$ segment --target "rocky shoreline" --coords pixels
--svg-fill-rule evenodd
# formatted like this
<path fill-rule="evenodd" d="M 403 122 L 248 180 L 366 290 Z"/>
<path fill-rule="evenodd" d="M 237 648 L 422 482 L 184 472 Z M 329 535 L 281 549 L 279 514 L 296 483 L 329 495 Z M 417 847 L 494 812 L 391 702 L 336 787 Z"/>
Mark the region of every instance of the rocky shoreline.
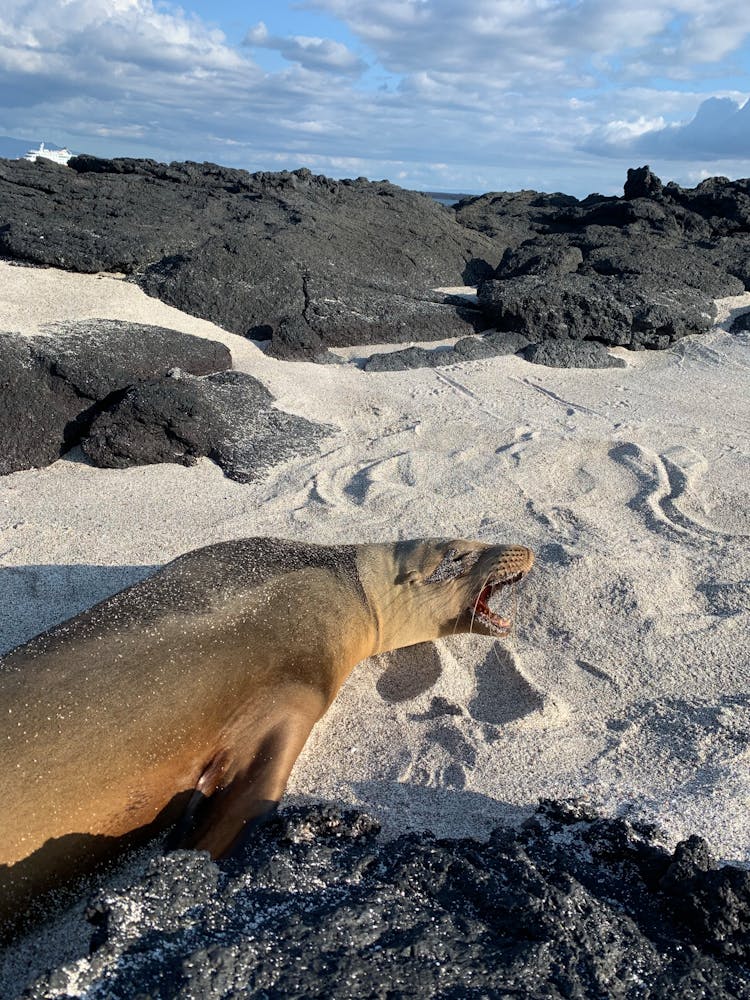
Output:
<path fill-rule="evenodd" d="M 302 171 L 252 174 L 210 164 L 98 159 L 81 155 L 64 168 L 48 162 L 0 161 L 0 253 L 15 261 L 91 273 L 106 271 L 126 274 L 151 296 L 239 335 L 258 340 L 277 359 L 342 363 L 329 347 L 453 339 L 446 349 L 417 346 L 370 354 L 361 366 L 369 373 L 448 365 L 506 354 L 551 367 L 623 367 L 611 346 L 663 349 L 690 334 L 706 333 L 716 317 L 715 297 L 737 295 L 750 287 L 750 181 L 706 180 L 693 190 L 663 183 L 646 167 L 630 170 L 622 198 L 591 196 L 585 199 L 525 192 L 466 198 L 450 208 L 385 182 L 335 181 Z M 231 477 L 248 478 L 287 454 L 302 453 L 325 431 L 273 410 L 264 388 L 245 376 L 220 375 L 233 365 L 228 351 L 208 366 L 189 355 L 207 347 L 176 332 L 91 322 L 86 328 L 54 330 L 30 344 L 1 332 L 0 474 L 42 466 L 80 444 L 96 465 L 118 467 L 157 461 L 191 462 L 201 455 L 211 455 Z M 477 286 L 475 297 L 438 290 L 458 283 Z M 231 434 L 241 406 L 246 417 L 240 443 Z"/>
<path fill-rule="evenodd" d="M 747 846 L 742 811 L 748 708 L 742 629 L 748 596 L 742 438 L 749 302 L 719 330 L 716 300 L 750 290 L 750 182 L 713 178 L 690 190 L 663 184 L 645 167 L 630 171 L 622 198 L 506 193 L 464 199 L 451 209 L 385 182 L 333 181 L 302 172 L 253 175 L 212 165 L 78 157 L 68 167 L 0 160 L 0 252 L 5 272 L 28 275 L 27 303 L 42 286 L 40 268 L 126 275 L 125 282 L 45 272 L 67 308 L 83 295 L 127 293 L 112 314 L 88 303 L 78 318 L 6 326 L 0 338 L 0 485 L 10 513 L 2 523 L 7 635 L 59 621 L 195 544 L 255 533 L 338 540 L 449 531 L 488 537 L 519 536 L 539 553 L 517 649 L 442 648 L 356 674 L 297 770 L 299 800 L 352 802 L 391 822 L 388 840 L 366 814 L 300 804 L 280 813 L 238 862 L 216 865 L 197 853 L 156 854 L 128 879 L 109 882 L 0 955 L 0 992 L 10 997 L 220 997 L 264 995 L 501 997 L 744 998 L 750 989 L 750 870 L 716 864 L 694 829 L 731 830 L 732 849 Z M 584 785 L 611 816 L 642 806 L 675 820 L 665 846 L 653 826 L 601 817 L 586 804 L 559 801 Z M 435 837 L 435 819 L 469 824 L 470 837 Z M 364 346 L 362 372 L 334 352 Z M 489 816 L 496 828 L 486 842 L 474 821 Z M 156 315 L 134 320 L 135 295 Z M 519 823 L 541 793 L 546 800 L 531 818 Z"/>
<path fill-rule="evenodd" d="M 234 333 L 265 342 L 268 353 L 279 359 L 331 361 L 330 347 L 481 337 L 476 348 L 463 345 L 449 361 L 433 362 L 419 349 L 376 360 L 369 370 L 392 370 L 520 351 L 531 361 L 556 366 L 606 365 L 608 354 L 596 345 L 662 349 L 689 334 L 706 333 L 715 317 L 714 298 L 739 294 L 750 287 L 750 181 L 710 178 L 691 190 L 663 183 L 646 167 L 629 170 L 622 198 L 591 195 L 584 199 L 534 192 L 492 193 L 460 201 L 452 208 L 384 181 L 334 180 L 305 171 L 254 174 L 214 165 L 79 156 L 63 168 L 46 162 L 0 161 L 0 253 L 14 260 L 91 273 L 105 271 L 126 273 L 150 295 Z M 438 289 L 459 284 L 478 288 L 476 303 L 441 293 Z"/>
<path fill-rule="evenodd" d="M 66 981 L 75 980 L 77 995 L 126 1000 L 134 996 L 168 997 L 291 996 L 473 998 L 519 996 L 533 1000 L 576 997 L 664 1000 L 675 997 L 742 997 L 750 988 L 750 872 L 715 865 L 704 842 L 695 836 L 668 853 L 654 841 L 654 831 L 618 820 L 605 820 L 580 804 L 546 803 L 519 829 L 497 828 L 486 843 L 412 834 L 387 843 L 378 836 L 378 823 L 365 815 L 316 807 L 285 810 L 261 830 L 244 858 L 216 865 L 204 854 L 181 852 L 154 860 L 140 879 L 125 890 L 104 892 L 86 910 L 91 927 L 91 954 L 80 954 L 61 969 L 41 976 L 24 994 L 30 1000 L 49 1000 Z"/>

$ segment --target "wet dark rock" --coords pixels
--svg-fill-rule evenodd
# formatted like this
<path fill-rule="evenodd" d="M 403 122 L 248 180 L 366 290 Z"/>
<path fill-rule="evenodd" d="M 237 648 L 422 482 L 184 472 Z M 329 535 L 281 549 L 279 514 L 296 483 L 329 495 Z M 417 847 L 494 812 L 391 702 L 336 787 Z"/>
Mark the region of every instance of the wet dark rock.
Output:
<path fill-rule="evenodd" d="M 25 996 L 33 1000 L 59 996 L 74 976 L 76 994 L 173 998 L 204 996 L 448 997 L 463 998 L 522 996 L 526 998 L 615 997 L 631 1000 L 700 997 L 712 1000 L 747 996 L 750 989 L 750 872 L 732 867 L 716 868 L 703 841 L 692 837 L 670 854 L 655 843 L 653 829 L 599 817 L 586 806 L 545 802 L 521 830 L 498 827 L 487 841 L 437 839 L 426 832 L 382 841 L 376 822 L 361 814 L 316 807 L 288 809 L 267 824 L 240 859 L 216 865 L 204 854 L 178 852 L 152 862 L 149 872 L 130 888 L 104 895 L 88 909 L 95 926 L 93 953 L 38 977 Z"/>
<path fill-rule="evenodd" d="M 48 465 L 80 442 L 97 414 L 136 381 L 165 375 L 175 365 L 198 376 L 231 366 L 231 354 L 223 344 L 159 327 L 109 320 L 91 320 L 59 325 L 52 334 L 30 338 L 0 333 L 0 474 Z"/>
<path fill-rule="evenodd" d="M 201 379 L 176 370 L 166 378 L 141 382 L 127 390 L 120 400 L 96 418 L 82 444 L 83 452 L 98 466 L 116 468 L 165 462 L 193 465 L 199 457 L 207 456 L 217 463 L 228 477 L 239 482 L 251 482 L 274 465 L 296 455 L 312 453 L 320 439 L 334 430 L 271 407 L 273 397 L 263 385 L 251 376 L 238 371 L 225 371 Z"/>

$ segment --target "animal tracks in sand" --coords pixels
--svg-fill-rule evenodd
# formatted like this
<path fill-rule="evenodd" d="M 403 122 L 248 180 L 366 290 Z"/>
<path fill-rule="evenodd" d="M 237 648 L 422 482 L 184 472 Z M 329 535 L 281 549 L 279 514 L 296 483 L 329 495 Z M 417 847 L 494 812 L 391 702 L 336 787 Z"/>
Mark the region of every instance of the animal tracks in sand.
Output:
<path fill-rule="evenodd" d="M 303 490 L 297 492 L 296 505 L 302 517 L 312 509 L 319 518 L 322 507 L 331 512 L 366 513 L 369 523 L 390 526 L 408 522 L 418 508 L 421 498 L 427 499 L 426 510 L 442 500 L 452 505 L 450 513 L 460 523 L 461 499 L 474 494 L 472 481 L 455 473 L 458 468 L 484 469 L 493 464 L 494 456 L 478 446 L 464 448 L 441 451 L 429 449 L 401 449 L 396 452 L 376 454 L 365 460 L 342 448 L 336 464 L 330 463 L 327 468 L 312 470 Z M 376 444 L 381 451 L 382 442 Z M 472 506 L 476 513 L 476 502 Z"/>
<path fill-rule="evenodd" d="M 728 581 L 711 581 L 702 583 L 697 589 L 703 595 L 710 613 L 717 616 L 726 616 L 750 613 L 750 580 Z"/>
<path fill-rule="evenodd" d="M 451 719 L 432 724 L 424 735 L 425 746 L 429 748 L 426 754 L 410 761 L 399 778 L 400 781 L 431 787 L 462 789 L 469 783 L 469 771 L 477 762 L 477 745 L 475 741 L 463 733 L 458 724 Z"/>
<path fill-rule="evenodd" d="M 544 530 L 550 536 L 557 540 L 552 544 L 555 548 L 550 550 L 548 555 L 555 559 L 557 550 L 562 546 L 576 547 L 582 535 L 586 533 L 586 528 L 581 519 L 568 507 L 555 504 L 545 505 L 531 499 L 526 503 L 526 510 Z"/>
<path fill-rule="evenodd" d="M 525 377 L 520 379 L 514 378 L 515 381 L 531 389 L 564 407 L 568 416 L 572 416 L 577 413 L 603 418 L 604 414 L 583 404 L 573 402 L 562 397 L 553 391 L 542 385 L 538 381 Z"/>
<path fill-rule="evenodd" d="M 632 442 L 615 445 L 610 451 L 610 457 L 633 474 L 641 487 L 637 494 L 628 502 L 628 506 L 645 518 L 647 526 L 655 532 L 674 532 L 684 539 L 699 542 L 704 540 L 727 541 L 750 537 L 750 533 L 742 530 L 742 512 L 734 519 L 738 530 L 728 530 L 725 525 L 718 526 L 712 519 L 713 506 L 725 511 L 731 511 L 733 505 L 730 498 L 720 496 L 719 503 L 712 505 L 698 492 L 699 482 L 708 469 L 708 463 L 704 457 L 691 449 L 680 446 L 670 448 L 658 454 Z"/>
<path fill-rule="evenodd" d="M 425 750 L 403 761 L 397 781 L 425 787 L 463 789 L 471 784 L 471 772 L 480 757 L 487 757 L 489 745 L 495 742 L 510 724 L 533 724 L 536 717 L 550 708 L 549 698 L 524 674 L 514 649 L 497 644 L 487 649 L 483 641 L 477 641 L 478 666 L 470 653 L 467 660 L 473 666 L 467 670 L 454 656 L 459 650 L 454 639 L 437 644 L 425 644 L 382 655 L 377 659 L 384 668 L 375 686 L 384 700 L 406 709 L 409 727 L 420 725 L 425 729 L 419 745 Z M 428 707 L 424 707 L 424 700 L 411 712 L 407 703 L 428 694 L 432 695 Z M 461 661 L 468 654 L 462 648 Z"/>
<path fill-rule="evenodd" d="M 515 429 L 514 437 L 512 441 L 496 448 L 495 454 L 499 455 L 503 455 L 511 459 L 514 463 L 516 467 L 520 466 L 530 446 L 539 441 L 541 434 L 539 430 L 535 430 L 528 426 L 524 425 Z"/>
<path fill-rule="evenodd" d="M 477 667 L 475 675 L 475 692 L 468 705 L 469 714 L 474 720 L 496 726 L 502 726 L 522 719 L 532 713 L 542 711 L 545 706 L 545 696 L 522 672 L 516 660 L 516 656 L 509 648 L 495 644 L 484 661 Z"/>
<path fill-rule="evenodd" d="M 350 464 L 345 453 L 341 455 L 341 461 L 315 472 L 308 481 L 299 501 L 299 509 L 303 514 L 311 504 L 319 515 L 321 507 L 337 510 L 346 507 L 366 508 L 373 513 L 382 508 L 390 510 L 390 520 L 397 521 L 399 512 L 403 511 L 413 501 L 416 489 L 424 483 L 426 475 L 427 456 L 409 451 L 401 451 L 384 457 Z"/>
<path fill-rule="evenodd" d="M 750 696 L 746 695 L 724 696 L 714 703 L 698 699 L 671 697 L 632 705 L 623 719 L 610 721 L 611 736 L 608 747 L 599 758 L 599 762 L 610 761 L 615 767 L 635 754 L 652 755 L 657 751 L 673 776 L 679 772 L 686 780 L 692 779 L 697 764 L 713 763 L 718 767 L 731 760 L 745 759 L 750 749 Z"/>
<path fill-rule="evenodd" d="M 630 801 L 636 814 L 646 819 L 663 814 L 665 807 L 669 808 L 675 835 L 699 831 L 707 818 L 713 816 L 726 827 L 734 825 L 741 840 L 746 830 L 746 811 L 737 806 L 750 797 L 750 696 L 724 695 L 715 701 L 694 698 L 670 697 L 632 705 L 623 718 L 609 720 L 606 748 L 592 761 L 583 777 L 585 785 L 595 787 L 597 798 L 604 797 L 604 808 L 611 808 L 606 800 L 612 789 L 620 789 L 618 795 Z"/>

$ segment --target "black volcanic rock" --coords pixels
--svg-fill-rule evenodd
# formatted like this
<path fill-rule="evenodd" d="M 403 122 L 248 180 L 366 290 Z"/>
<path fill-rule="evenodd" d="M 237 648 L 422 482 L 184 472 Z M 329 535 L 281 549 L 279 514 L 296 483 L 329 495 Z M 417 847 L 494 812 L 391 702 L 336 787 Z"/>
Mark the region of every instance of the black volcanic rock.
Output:
<path fill-rule="evenodd" d="M 556 219 L 561 213 L 566 214 L 581 204 L 575 197 L 558 193 L 550 194 L 527 190 L 516 192 L 493 192 L 460 201 L 454 207 L 457 220 L 465 227 L 476 230 L 490 238 L 500 250 L 498 260 L 506 249 L 516 247 L 537 234 L 556 231 Z"/>
<path fill-rule="evenodd" d="M 273 408 L 273 396 L 259 381 L 244 373 L 225 370 L 231 367 L 231 354 L 223 344 L 164 328 L 116 321 L 93 320 L 60 325 L 55 334 L 30 338 L 0 333 L 0 474 L 47 465 L 78 444 L 97 466 L 117 468 L 160 462 L 177 462 L 188 466 L 204 455 L 215 461 L 228 477 L 244 483 L 256 478 L 272 466 L 297 454 L 308 454 L 331 429 Z"/>
<path fill-rule="evenodd" d="M 466 337 L 458 341 L 451 347 L 430 350 L 418 347 L 411 347 L 400 351 L 372 354 L 363 366 L 365 371 L 372 372 L 401 371 L 423 367 L 441 367 L 467 361 L 473 361 L 508 354 L 515 354 L 528 345 L 528 339 L 517 333 L 496 332 L 478 337 Z"/>
<path fill-rule="evenodd" d="M 337 359 L 328 350 L 321 337 L 309 325 L 303 317 L 298 316 L 280 322 L 266 351 L 269 355 L 280 360 L 304 360 L 315 361 L 319 363 L 336 363 Z"/>
<path fill-rule="evenodd" d="M 551 339 L 596 340 L 609 344 L 634 348 L 651 347 L 663 348 L 688 334 L 707 332 L 716 313 L 716 306 L 710 298 L 687 286 L 663 291 L 643 291 L 635 280 L 575 273 L 554 276 L 526 275 L 510 279 L 485 281 L 479 287 L 478 298 L 489 319 L 502 330 L 520 332 L 532 343 Z"/>
<path fill-rule="evenodd" d="M 479 302 L 499 329 L 520 332 L 532 343 L 548 339 L 581 339 L 597 337 L 600 331 L 604 332 L 608 342 L 615 344 L 629 344 L 633 321 L 632 313 L 604 283 L 578 274 L 567 274 L 554 278 L 550 275 L 525 275 L 509 279 L 485 281 L 478 289 Z"/>
<path fill-rule="evenodd" d="M 630 168 L 627 172 L 627 177 L 624 187 L 624 198 L 628 200 L 639 198 L 652 198 L 659 197 L 663 191 L 663 185 L 660 179 L 652 172 L 648 166 L 637 168 Z"/>
<path fill-rule="evenodd" d="M 407 833 L 388 843 L 379 838 L 377 823 L 361 814 L 318 807 L 287 809 L 256 835 L 243 858 L 216 866 L 205 853 L 179 852 L 153 861 L 148 872 L 131 887 L 101 895 L 87 910 L 94 929 L 92 954 L 71 955 L 69 964 L 39 976 L 24 995 L 31 1000 L 60 996 L 74 981 L 76 995 L 105 995 L 112 1000 L 148 995 L 166 1000 L 203 996 L 462 998 L 519 996 L 533 1000 L 600 997 L 665 1000 L 679 996 L 718 1000 L 750 996 L 750 871 L 714 865 L 704 842 L 692 837 L 671 854 L 655 844 L 652 829 L 603 818 L 580 806 L 546 802 L 520 830 L 498 827 L 486 843 Z"/>
<path fill-rule="evenodd" d="M 336 181 L 304 171 L 253 174 L 209 164 L 75 157 L 67 170 L 21 161 L 0 161 L 0 253 L 25 261 L 85 271 L 120 270 L 132 275 L 149 294 L 240 334 L 265 342 L 269 354 L 282 360 L 334 361 L 328 347 L 454 339 L 486 331 L 509 311 L 497 301 L 516 301 L 510 311 L 528 307 L 529 313 L 506 326 L 538 343 L 571 328 L 564 336 L 661 348 L 679 335 L 704 332 L 712 307 L 704 298 L 731 296 L 750 286 L 750 180 L 708 179 L 691 190 L 663 183 L 646 165 L 629 170 L 623 197 L 593 194 L 581 200 L 560 193 L 498 192 L 461 200 L 450 210 L 420 194 L 366 179 Z M 479 307 L 434 289 L 468 283 L 483 284 L 486 293 Z M 439 364 L 432 351 L 413 351 L 400 359 L 371 365 Z M 536 302 L 517 281 L 536 277 L 551 282 L 545 297 Z M 626 330 L 622 308 L 652 317 Z M 504 292 L 486 290 L 491 280 L 511 283 Z M 553 315 L 540 323 L 539 313 L 548 305 Z M 591 299 L 587 316 L 584 288 Z"/>
<path fill-rule="evenodd" d="M 559 276 L 578 271 L 583 262 L 583 255 L 579 247 L 571 244 L 565 237 L 546 236 L 525 242 L 516 248 L 507 250 L 492 277 L 502 279 L 530 275 Z"/>
<path fill-rule="evenodd" d="M 633 313 L 633 324 L 630 345 L 633 349 L 648 348 L 663 349 L 687 335 L 704 333 L 711 329 L 717 314 L 716 304 L 711 298 L 690 287 L 644 291 L 638 283 L 632 284 L 624 283 L 617 289 L 617 295 Z"/>
<path fill-rule="evenodd" d="M 739 279 L 746 290 L 750 290 L 750 235 L 739 235 L 732 237 L 722 238 L 712 244 L 708 252 L 713 262 L 718 267 Z"/>
<path fill-rule="evenodd" d="M 84 404 L 73 387 L 52 375 L 32 349 L 32 342 L 26 337 L 4 333 L 0 337 L 0 475 L 33 467 L 43 467 L 54 461 L 76 443 L 77 437 L 73 425 Z"/>
<path fill-rule="evenodd" d="M 664 188 L 663 193 L 666 200 L 706 220 L 714 238 L 750 231 L 750 179 L 742 179 L 731 181 L 724 177 L 712 177 L 706 179 L 692 189 L 684 189 L 670 181 Z"/>
<path fill-rule="evenodd" d="M 96 418 L 82 444 L 83 452 L 98 466 L 116 468 L 164 462 L 192 465 L 201 456 L 208 456 L 221 467 L 227 477 L 239 482 L 251 482 L 274 465 L 293 456 L 313 452 L 318 440 L 333 429 L 271 407 L 273 397 L 263 385 L 248 374 L 228 370 L 201 379 L 173 369 L 166 378 L 141 382 L 131 387 L 120 400 Z"/>
<path fill-rule="evenodd" d="M 50 372 L 71 386 L 80 397 L 99 400 L 138 381 L 166 374 L 171 368 L 179 367 L 195 375 L 203 375 L 231 368 L 232 358 L 229 349 L 222 343 L 164 327 L 113 320 L 95 319 L 57 324 L 52 335 L 36 336 L 30 340 L 35 353 Z"/>
<path fill-rule="evenodd" d="M 603 275 L 615 278 L 636 278 L 638 286 L 645 296 L 652 291 L 678 290 L 684 287 L 695 289 L 711 299 L 744 294 L 745 288 L 741 280 L 716 263 L 715 253 L 682 240 L 676 241 L 648 238 L 640 234 L 632 234 L 618 240 L 603 236 L 598 231 L 594 237 L 581 244 L 586 263 L 580 269 L 581 273 Z"/>
<path fill-rule="evenodd" d="M 216 371 L 231 366 L 231 355 L 225 345 L 164 328 L 110 320 L 92 320 L 58 325 L 54 334 L 29 338 L 0 333 L 0 474 L 48 465 L 80 442 L 97 413 L 115 396 L 137 381 L 164 375 L 175 366 L 198 375 Z"/>
<path fill-rule="evenodd" d="M 737 333 L 750 331 L 750 311 L 742 312 L 734 318 L 730 327 L 730 333 Z"/>
<path fill-rule="evenodd" d="M 685 334 L 706 332 L 716 312 L 711 298 L 738 295 L 750 286 L 750 182 L 712 178 L 691 189 L 663 183 L 646 167 L 629 170 L 624 199 L 592 195 L 581 201 L 556 196 L 536 197 L 530 192 L 486 195 L 459 203 L 455 208 L 461 221 L 509 244 L 492 278 L 480 284 L 479 301 L 490 321 L 525 334 L 532 342 L 565 337 L 632 346 L 663 347 Z"/>
<path fill-rule="evenodd" d="M 24 161 L 0 161 L 0 252 L 18 259 L 84 271 L 117 270 L 135 275 L 147 293 L 241 335 L 268 339 L 286 322 L 302 321 L 326 346 L 460 336 L 473 331 L 482 314 L 446 304 L 434 287 L 458 285 L 487 269 L 498 253 L 490 239 L 457 223 L 455 214 L 427 197 L 384 182 L 334 181 L 306 171 L 251 174 L 210 164 L 181 163 L 161 164 L 146 160 L 105 160 L 79 156 L 69 162 L 70 169 L 53 171 Z M 278 355 L 289 357 L 296 341 L 287 337 Z M 309 357 L 305 343 L 299 357 Z"/>
<path fill-rule="evenodd" d="M 625 361 L 610 354 L 604 344 L 598 341 L 564 340 L 548 340 L 541 343 L 532 344 L 518 352 L 525 360 L 550 367 L 569 368 L 597 368 L 626 367 Z"/>
<path fill-rule="evenodd" d="M 569 212 L 561 214 L 556 220 L 556 226 L 564 226 L 572 231 L 589 227 L 601 227 L 607 229 L 661 233 L 677 236 L 683 232 L 673 214 L 659 202 L 644 198 L 630 200 L 601 200 L 579 205 Z"/>

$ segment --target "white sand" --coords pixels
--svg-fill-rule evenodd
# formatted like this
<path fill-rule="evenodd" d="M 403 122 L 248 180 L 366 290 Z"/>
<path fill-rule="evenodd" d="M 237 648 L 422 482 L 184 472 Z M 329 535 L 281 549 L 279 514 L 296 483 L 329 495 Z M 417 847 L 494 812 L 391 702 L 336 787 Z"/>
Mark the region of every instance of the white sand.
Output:
<path fill-rule="evenodd" d="M 47 468 L 0 478 L 0 649 L 8 649 L 193 546 L 244 535 L 274 534 L 328 543 L 445 534 L 528 543 L 539 558 L 520 595 L 516 641 L 500 644 L 470 636 L 393 653 L 360 665 L 310 739 L 289 782 L 289 800 L 328 799 L 380 815 L 389 833 L 426 826 L 441 834 L 484 835 L 496 821 L 523 817 L 542 796 L 585 796 L 608 812 L 655 820 L 668 844 L 691 833 L 703 834 L 722 859 L 750 861 L 750 720 L 748 636 L 750 597 L 750 337 L 716 330 L 663 353 L 616 352 L 628 362 L 626 369 L 555 371 L 508 356 L 436 370 L 366 375 L 355 367 L 275 362 L 249 342 L 146 297 L 136 286 L 113 278 L 0 265 L 0 329 L 32 335 L 51 322 L 77 318 L 108 317 L 163 325 L 226 342 L 238 367 L 263 380 L 286 410 L 341 427 L 318 456 L 287 462 L 255 486 L 232 483 L 207 459 L 189 470 L 172 464 L 118 471 L 94 469 L 77 452 Z M 450 702 L 459 713 L 428 717 L 435 696 Z M 747 295 L 722 302 L 722 319 L 750 302 Z"/>

